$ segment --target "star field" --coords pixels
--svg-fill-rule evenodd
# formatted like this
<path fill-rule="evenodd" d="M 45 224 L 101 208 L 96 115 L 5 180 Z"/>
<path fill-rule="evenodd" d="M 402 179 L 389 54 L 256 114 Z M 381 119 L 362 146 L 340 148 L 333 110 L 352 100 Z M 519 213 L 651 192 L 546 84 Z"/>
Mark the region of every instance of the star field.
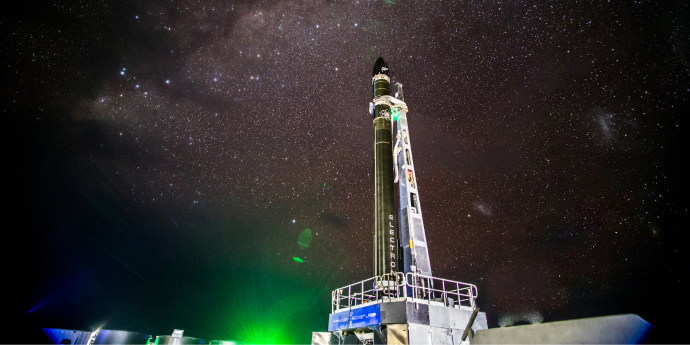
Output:
<path fill-rule="evenodd" d="M 354 1 L 278 2 L 183 0 L 142 2 L 53 1 L 7 15 L 0 24 L 3 36 L 3 112 L 22 128 L 21 210 L 29 240 L 26 250 L 37 255 L 30 263 L 27 309 L 41 327 L 125 329 L 167 335 L 175 327 L 202 338 L 261 342 L 266 335 L 249 329 L 247 323 L 270 323 L 290 337 L 272 341 L 306 343 L 312 331 L 325 331 L 331 290 L 370 277 L 372 264 L 373 194 L 373 129 L 367 108 L 371 98 L 371 67 L 379 55 L 388 61 L 392 79 L 404 85 L 412 145 L 433 275 L 476 284 L 491 327 L 634 312 L 654 324 L 671 324 L 667 305 L 687 303 L 688 258 L 682 239 L 688 226 L 687 183 L 681 165 L 686 155 L 690 82 L 688 5 L 681 2 L 618 2 Z M 310 247 L 300 248 L 296 241 L 306 227 L 314 234 Z"/>

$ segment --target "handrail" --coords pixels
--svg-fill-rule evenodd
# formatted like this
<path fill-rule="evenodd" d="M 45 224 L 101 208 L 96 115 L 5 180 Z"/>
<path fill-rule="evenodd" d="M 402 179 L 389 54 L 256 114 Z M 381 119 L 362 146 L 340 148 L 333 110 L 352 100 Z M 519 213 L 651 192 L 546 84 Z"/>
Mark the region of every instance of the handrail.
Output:
<path fill-rule="evenodd" d="M 355 307 L 367 303 L 382 300 L 401 297 L 407 297 L 405 286 L 406 286 L 404 273 L 399 272 L 395 273 L 385 274 L 381 276 L 369 278 L 337 289 L 332 292 L 332 313 L 339 309 Z M 345 300 L 348 302 L 343 306 Z"/>
<path fill-rule="evenodd" d="M 429 305 L 433 300 L 440 299 L 444 306 L 454 307 L 456 299 L 459 306 L 475 308 L 475 300 L 479 294 L 476 285 L 418 274 L 411 272 L 405 274 L 398 272 L 370 278 L 336 289 L 332 293 L 331 313 L 345 308 L 350 309 L 368 303 L 390 302 L 394 299 L 411 297 L 415 300 L 426 300 Z M 450 298 L 454 298 L 452 305 Z"/>
<path fill-rule="evenodd" d="M 436 293 L 441 294 L 440 298 L 444 305 L 451 306 L 449 297 L 456 296 L 459 306 L 463 306 L 463 302 L 467 302 L 465 306 L 475 309 L 475 300 L 479 294 L 476 286 L 472 284 L 464 283 L 410 272 L 406 274 L 406 285 L 412 289 L 412 297 L 416 299 L 426 299 L 429 304 Z M 440 284 L 440 289 L 436 287 Z"/>

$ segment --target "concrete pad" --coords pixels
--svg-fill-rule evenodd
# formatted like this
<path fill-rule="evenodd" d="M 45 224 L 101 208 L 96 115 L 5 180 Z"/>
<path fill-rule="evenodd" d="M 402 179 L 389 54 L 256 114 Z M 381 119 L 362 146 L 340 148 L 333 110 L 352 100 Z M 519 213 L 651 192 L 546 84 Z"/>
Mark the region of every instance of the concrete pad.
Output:
<path fill-rule="evenodd" d="M 633 314 L 617 315 L 537 324 L 480 330 L 476 332 L 471 342 L 472 345 L 479 344 L 616 344 L 635 344 L 643 342 L 648 336 L 653 327 L 637 315 Z"/>

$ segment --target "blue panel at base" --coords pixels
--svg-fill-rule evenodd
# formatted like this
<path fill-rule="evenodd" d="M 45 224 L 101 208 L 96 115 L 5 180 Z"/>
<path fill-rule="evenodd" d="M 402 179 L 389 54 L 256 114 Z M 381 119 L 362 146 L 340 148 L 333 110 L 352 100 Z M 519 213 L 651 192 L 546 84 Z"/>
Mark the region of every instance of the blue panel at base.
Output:
<path fill-rule="evenodd" d="M 372 305 L 352 310 L 351 312 L 349 328 L 368 327 L 366 326 L 376 325 L 381 323 L 380 306 L 379 304 L 374 304 Z"/>
<path fill-rule="evenodd" d="M 371 305 L 350 310 L 343 311 L 329 315 L 329 320 L 328 331 L 342 330 L 363 327 L 380 324 L 381 322 L 380 304 L 373 304 Z"/>
<path fill-rule="evenodd" d="M 329 317 L 328 331 L 347 329 L 349 318 L 350 311 L 346 310 L 338 313 L 330 314 Z"/>

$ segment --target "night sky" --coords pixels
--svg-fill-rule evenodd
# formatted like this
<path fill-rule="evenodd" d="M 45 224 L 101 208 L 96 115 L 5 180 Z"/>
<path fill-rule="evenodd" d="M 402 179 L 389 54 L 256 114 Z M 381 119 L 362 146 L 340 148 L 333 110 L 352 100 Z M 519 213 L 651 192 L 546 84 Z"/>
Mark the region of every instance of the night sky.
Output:
<path fill-rule="evenodd" d="M 373 127 L 367 104 L 372 100 L 371 73 L 376 57 L 386 58 L 393 80 L 403 83 L 418 184 L 434 276 L 477 284 L 480 308 L 488 314 L 489 327 L 634 312 L 661 329 L 671 330 L 687 322 L 670 314 L 687 310 L 689 282 L 687 172 L 690 102 L 690 6 L 684 1 L 275 1 L 166 0 L 162 1 L 55 1 L 2 10 L 2 106 L 7 125 L 5 171 L 16 177 L 5 181 L 11 191 L 8 227 L 25 234 L 22 256 L 12 263 L 23 262 L 24 313 L 33 324 L 44 327 L 90 330 L 99 327 L 168 335 L 177 327 L 190 336 L 264 343 L 309 343 L 312 331 L 326 331 L 331 290 L 372 276 L 373 184 Z M 304 229 L 310 229 L 312 242 L 297 244 Z"/>

